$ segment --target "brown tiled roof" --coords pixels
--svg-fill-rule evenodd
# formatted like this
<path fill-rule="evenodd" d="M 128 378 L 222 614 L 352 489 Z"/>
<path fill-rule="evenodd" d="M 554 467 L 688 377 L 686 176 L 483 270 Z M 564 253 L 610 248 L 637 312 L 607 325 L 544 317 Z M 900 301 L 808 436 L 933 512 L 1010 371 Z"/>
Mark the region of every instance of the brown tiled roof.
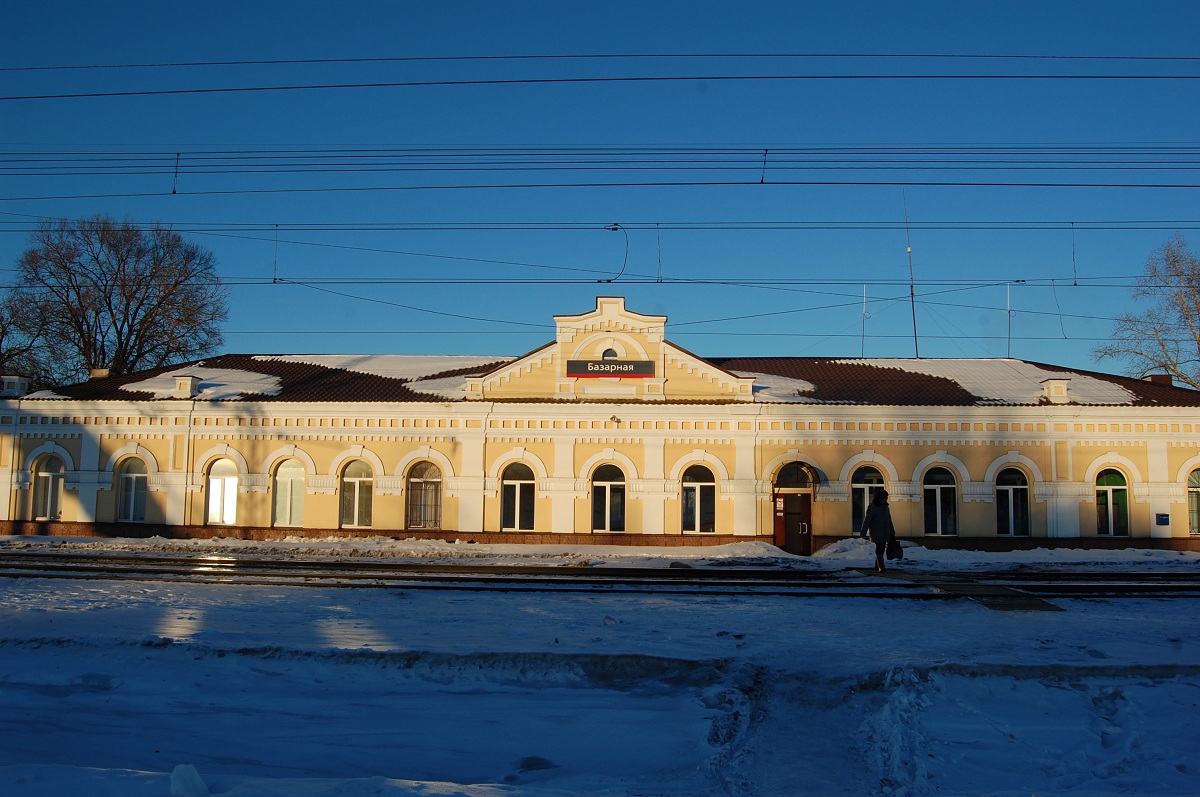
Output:
<path fill-rule="evenodd" d="M 851 358 L 789 357 L 730 357 L 706 359 L 716 365 L 731 372 L 775 375 L 810 383 L 814 389 L 802 394 L 806 401 L 819 404 L 841 403 L 876 405 L 949 406 L 1037 405 L 1049 402 L 1039 397 L 1021 401 L 998 399 L 993 395 L 975 395 L 954 379 L 922 372 L 930 363 L 946 362 L 977 368 L 981 366 L 996 372 L 997 382 L 1001 381 L 1009 364 L 1018 364 L 1045 372 L 1046 379 L 1076 376 L 1102 381 L 1127 392 L 1130 398 L 1120 402 L 1110 402 L 1110 406 L 1200 407 L 1200 391 L 1128 377 L 1026 361 L 1000 360 L 967 360 L 951 361 L 899 359 L 891 360 L 856 360 Z M 1088 401 L 1092 406 L 1103 405 L 1095 401 Z M 1027 380 L 1035 388 L 1037 381 Z M 953 365 L 945 370 L 953 373 Z"/>
<path fill-rule="evenodd" d="M 965 390 L 957 383 L 949 379 L 893 368 L 847 362 L 831 358 L 750 357 L 746 358 L 710 358 L 706 360 L 728 371 L 739 373 L 749 372 L 782 376 L 812 383 L 816 389 L 804 396 L 817 403 L 967 406 L 978 404 L 978 398 Z"/>
<path fill-rule="evenodd" d="M 758 382 L 768 383 L 770 375 L 796 381 L 797 386 L 784 396 L 762 389 L 756 400 L 821 404 L 952 406 L 1034 405 L 1044 402 L 1039 393 L 1040 372 L 1048 378 L 1081 377 L 1071 386 L 1102 383 L 1122 399 L 1109 402 L 1089 400 L 1085 403 L 1131 406 L 1200 407 L 1200 391 L 1107 374 L 1016 360 L 864 360 L 812 357 L 718 357 L 705 360 L 729 373 L 761 375 Z M 271 395 L 259 393 L 231 394 L 225 401 L 279 402 L 443 402 L 451 400 L 447 395 L 422 391 L 422 384 L 428 380 L 483 375 L 512 360 L 502 360 L 405 378 L 298 361 L 290 357 L 230 354 L 129 375 L 108 377 L 56 389 L 40 397 L 103 401 L 155 401 L 153 392 L 124 390 L 125 385 L 139 385 L 156 376 L 187 373 L 189 368 L 262 374 L 277 379 L 279 390 Z M 965 386 L 974 383 L 976 391 L 991 393 L 979 396 Z M 428 358 L 430 368 L 437 366 L 437 358 Z M 698 401 L 684 403 L 726 403 Z M 545 401 L 560 402 L 548 396 Z"/>
<path fill-rule="evenodd" d="M 125 385 L 141 383 L 152 377 L 164 374 L 186 374 L 189 368 L 204 368 L 237 370 L 278 377 L 281 389 L 274 395 L 248 393 L 232 401 L 276 402 L 401 402 L 446 401 L 445 397 L 413 390 L 408 386 L 409 380 L 380 376 L 361 372 L 253 355 L 229 354 L 187 363 L 120 376 L 113 376 L 53 389 L 52 394 L 66 398 L 84 400 L 154 400 L 152 393 L 124 389 Z M 463 368 L 431 375 L 423 378 L 469 375 L 483 369 Z"/>

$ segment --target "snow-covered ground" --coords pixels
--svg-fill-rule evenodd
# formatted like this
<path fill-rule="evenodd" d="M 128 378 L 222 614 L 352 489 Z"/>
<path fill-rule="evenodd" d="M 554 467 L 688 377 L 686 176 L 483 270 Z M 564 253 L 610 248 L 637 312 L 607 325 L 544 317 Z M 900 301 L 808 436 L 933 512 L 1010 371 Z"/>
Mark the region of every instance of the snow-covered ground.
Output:
<path fill-rule="evenodd" d="M 545 797 L 552 795 L 1200 795 L 1200 604 L 1197 600 L 1053 600 L 1063 611 L 996 611 L 972 601 L 658 595 L 512 593 L 0 579 L 0 794 L 80 797 L 442 795 Z M 95 541 L 5 537 L 0 546 L 54 545 L 235 554 L 241 552 L 580 565 L 665 567 L 675 563 L 830 569 L 869 567 L 872 548 L 852 539 L 805 560 L 753 543 L 711 549 L 490 546 L 383 540 L 264 543 L 230 541 Z M 1200 555 L 1167 552 L 1048 550 L 990 555 L 909 547 L 903 569 L 930 572 L 1025 566 L 1196 572 Z"/>

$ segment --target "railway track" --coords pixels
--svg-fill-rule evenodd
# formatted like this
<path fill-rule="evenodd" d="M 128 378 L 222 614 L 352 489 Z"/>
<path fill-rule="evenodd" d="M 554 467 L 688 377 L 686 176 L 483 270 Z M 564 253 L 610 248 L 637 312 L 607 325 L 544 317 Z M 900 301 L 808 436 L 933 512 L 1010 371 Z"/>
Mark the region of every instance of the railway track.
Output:
<path fill-rule="evenodd" d="M 669 593 L 690 595 L 897 598 L 921 600 L 971 599 L 998 609 L 1055 609 L 1049 598 L 1200 598 L 1200 572 L 1135 571 L 1124 572 L 1029 568 L 1010 570 L 935 572 L 897 567 L 881 575 L 861 569 L 822 570 L 781 567 L 689 567 L 651 568 L 424 563 L 404 561 L 216 554 L 137 553 L 43 550 L 0 550 L 0 578 L 80 579 L 176 582 L 241 585 L 278 585 L 318 587 L 610 593 Z"/>

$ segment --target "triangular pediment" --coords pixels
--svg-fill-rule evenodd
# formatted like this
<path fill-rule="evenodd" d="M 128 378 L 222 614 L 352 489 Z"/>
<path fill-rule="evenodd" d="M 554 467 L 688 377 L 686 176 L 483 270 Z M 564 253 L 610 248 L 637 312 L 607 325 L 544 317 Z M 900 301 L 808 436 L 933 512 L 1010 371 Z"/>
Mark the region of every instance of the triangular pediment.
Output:
<path fill-rule="evenodd" d="M 470 381 L 467 395 L 478 400 L 643 401 L 648 402 L 681 401 L 717 402 L 753 401 L 753 379 L 734 375 L 664 340 L 666 317 L 638 314 L 626 309 L 623 297 L 598 297 L 596 309 L 583 314 L 555 316 L 556 336 L 553 342 Z"/>

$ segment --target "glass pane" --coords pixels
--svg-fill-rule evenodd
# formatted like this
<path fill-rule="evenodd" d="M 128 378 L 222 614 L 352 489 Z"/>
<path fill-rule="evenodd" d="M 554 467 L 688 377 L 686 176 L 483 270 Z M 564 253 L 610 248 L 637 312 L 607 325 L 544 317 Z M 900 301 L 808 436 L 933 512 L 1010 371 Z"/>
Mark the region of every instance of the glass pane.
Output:
<path fill-rule="evenodd" d="M 775 484 L 779 487 L 793 487 L 800 488 L 809 486 L 810 482 L 808 469 L 801 463 L 796 462 L 792 462 L 783 467 L 776 478 Z"/>
<path fill-rule="evenodd" d="M 234 462 L 228 459 L 220 459 L 213 463 L 210 469 L 210 477 L 219 478 L 236 477 L 238 473 L 237 467 Z"/>
<path fill-rule="evenodd" d="M 685 486 L 682 491 L 682 531 L 696 531 L 696 526 L 697 511 L 696 502 L 696 488 L 691 486 Z"/>
<path fill-rule="evenodd" d="M 862 487 L 852 487 L 852 505 L 851 532 L 856 533 L 861 529 L 863 521 L 865 517 L 866 506 L 868 501 L 867 492 L 868 488 Z"/>
<path fill-rule="evenodd" d="M 295 526 L 302 526 L 304 522 L 304 513 L 305 483 L 304 479 L 296 479 L 291 481 L 289 524 Z"/>
<path fill-rule="evenodd" d="M 275 525 L 289 525 L 290 489 L 290 480 L 282 479 L 277 475 L 274 484 L 273 517 Z"/>
<path fill-rule="evenodd" d="M 857 484 L 883 484 L 883 478 L 880 472 L 874 467 L 863 467 L 856 470 L 852 478 L 852 483 Z"/>
<path fill-rule="evenodd" d="M 1097 485 L 1104 487 L 1122 487 L 1126 485 L 1125 477 L 1118 471 L 1109 469 L 1100 473 L 1097 479 Z"/>
<path fill-rule="evenodd" d="M 534 484 L 526 482 L 520 485 L 519 492 L 520 499 L 519 503 L 520 507 L 520 524 L 519 528 L 523 530 L 532 530 L 534 527 Z"/>
<path fill-rule="evenodd" d="M 1101 535 L 1107 535 L 1111 533 L 1111 529 L 1109 519 L 1109 490 L 1097 490 L 1096 495 L 1097 517 L 1097 533 Z"/>
<path fill-rule="evenodd" d="M 605 485 L 595 485 L 593 489 L 592 526 L 593 530 L 599 530 L 603 531 L 608 529 L 607 522 L 607 511 L 608 489 Z"/>
<path fill-rule="evenodd" d="M 369 481 L 358 482 L 358 512 L 356 525 L 363 527 L 368 527 L 372 525 L 372 513 L 373 483 Z"/>
<path fill-rule="evenodd" d="M 1012 490 L 1004 488 L 997 489 L 996 502 L 996 521 L 997 525 L 996 529 L 997 533 L 1006 535 L 1012 533 L 1010 511 L 1010 503 L 1012 499 Z"/>
<path fill-rule="evenodd" d="M 345 526 L 350 526 L 355 525 L 355 509 L 357 497 L 356 494 L 357 482 L 343 482 L 341 493 L 341 523 Z"/>
<path fill-rule="evenodd" d="M 145 522 L 147 497 L 148 493 L 147 484 L 147 480 L 145 476 L 137 476 L 131 478 L 132 484 L 133 499 L 132 504 L 132 512 L 129 519 L 134 522 Z"/>
<path fill-rule="evenodd" d="M 441 492 L 440 485 L 436 483 L 429 483 L 423 492 L 424 496 L 423 504 L 424 508 L 424 523 L 426 528 L 440 528 L 440 506 Z"/>
<path fill-rule="evenodd" d="M 1112 514 L 1114 535 L 1128 535 L 1129 531 L 1128 524 L 1128 491 L 1124 489 L 1115 489 L 1111 491 L 1113 506 Z"/>
<path fill-rule="evenodd" d="M 409 479 L 434 480 L 440 480 L 440 469 L 432 463 L 427 462 L 421 462 L 414 466 L 410 472 Z"/>
<path fill-rule="evenodd" d="M 516 491 L 517 485 L 510 483 L 504 483 L 501 488 L 501 529 L 511 529 L 515 528 L 516 511 Z"/>
<path fill-rule="evenodd" d="M 1189 521 L 1189 533 L 1194 534 L 1200 534 L 1200 490 L 1189 490 L 1188 495 Z"/>
<path fill-rule="evenodd" d="M 221 478 L 210 478 L 208 485 L 208 523 L 223 523 L 223 497 L 222 493 L 224 482 Z"/>
<path fill-rule="evenodd" d="M 303 466 L 297 460 L 287 460 L 278 467 L 277 472 L 277 476 L 284 479 L 291 478 L 303 478 L 306 474 Z"/>
<path fill-rule="evenodd" d="M 1194 470 L 1189 474 L 1188 481 L 1188 486 L 1193 487 L 1200 488 L 1200 470 Z"/>
<path fill-rule="evenodd" d="M 140 459 L 134 457 L 126 460 L 122 465 L 121 472 L 125 474 L 147 474 L 147 469 L 145 463 Z"/>
<path fill-rule="evenodd" d="M 62 510 L 62 502 L 65 480 L 61 474 L 54 474 L 49 477 L 49 483 L 48 496 L 50 505 L 48 515 L 49 519 L 57 519 L 61 518 Z"/>
<path fill-rule="evenodd" d="M 1013 533 L 1017 535 L 1028 536 L 1030 532 L 1029 501 L 1029 490 L 1025 488 L 1012 489 L 1013 517 Z"/>
<path fill-rule="evenodd" d="M 222 517 L 222 522 L 226 524 L 234 524 L 236 520 L 237 482 L 236 477 L 231 477 L 223 480 L 224 484 L 222 489 L 224 502 Z"/>
<path fill-rule="evenodd" d="M 527 465 L 523 463 L 514 463 L 505 468 L 503 475 L 503 480 L 516 481 L 533 481 L 535 477 L 531 468 Z"/>
<path fill-rule="evenodd" d="M 924 484 L 929 485 L 954 485 L 955 481 L 950 471 L 941 467 L 936 467 L 928 471 L 925 476 Z"/>
<path fill-rule="evenodd" d="M 715 532 L 715 486 L 711 485 L 704 485 L 699 488 L 700 492 L 700 511 L 699 528 L 700 532 L 706 532 L 710 533 Z"/>
<path fill-rule="evenodd" d="M 608 464 L 598 467 L 593 475 L 593 481 L 600 482 L 623 482 L 625 479 L 623 472 L 615 465 Z"/>
<path fill-rule="evenodd" d="M 623 485 L 611 485 L 610 490 L 609 513 L 610 520 L 609 531 L 622 532 L 625 530 L 624 508 L 625 489 Z"/>
<path fill-rule="evenodd" d="M 929 534 L 934 534 L 938 533 L 938 519 L 939 517 L 937 505 L 938 492 L 936 488 L 932 488 L 926 487 L 923 492 L 924 533 Z"/>
<path fill-rule="evenodd" d="M 941 516 L 941 533 L 951 535 L 957 534 L 956 515 L 957 503 L 955 490 L 948 488 L 943 488 L 940 490 Z"/>
<path fill-rule="evenodd" d="M 1023 472 L 1018 469 L 1012 468 L 1006 468 L 999 473 L 997 477 L 997 484 L 1007 486 L 1024 486 L 1028 483 Z"/>
<path fill-rule="evenodd" d="M 698 465 L 693 465 L 685 470 L 682 481 L 688 483 L 713 483 L 715 479 L 711 471 L 706 467 Z"/>
<path fill-rule="evenodd" d="M 371 478 L 373 474 L 369 464 L 364 461 L 357 460 L 350 463 L 346 468 L 344 472 L 344 478 Z"/>

